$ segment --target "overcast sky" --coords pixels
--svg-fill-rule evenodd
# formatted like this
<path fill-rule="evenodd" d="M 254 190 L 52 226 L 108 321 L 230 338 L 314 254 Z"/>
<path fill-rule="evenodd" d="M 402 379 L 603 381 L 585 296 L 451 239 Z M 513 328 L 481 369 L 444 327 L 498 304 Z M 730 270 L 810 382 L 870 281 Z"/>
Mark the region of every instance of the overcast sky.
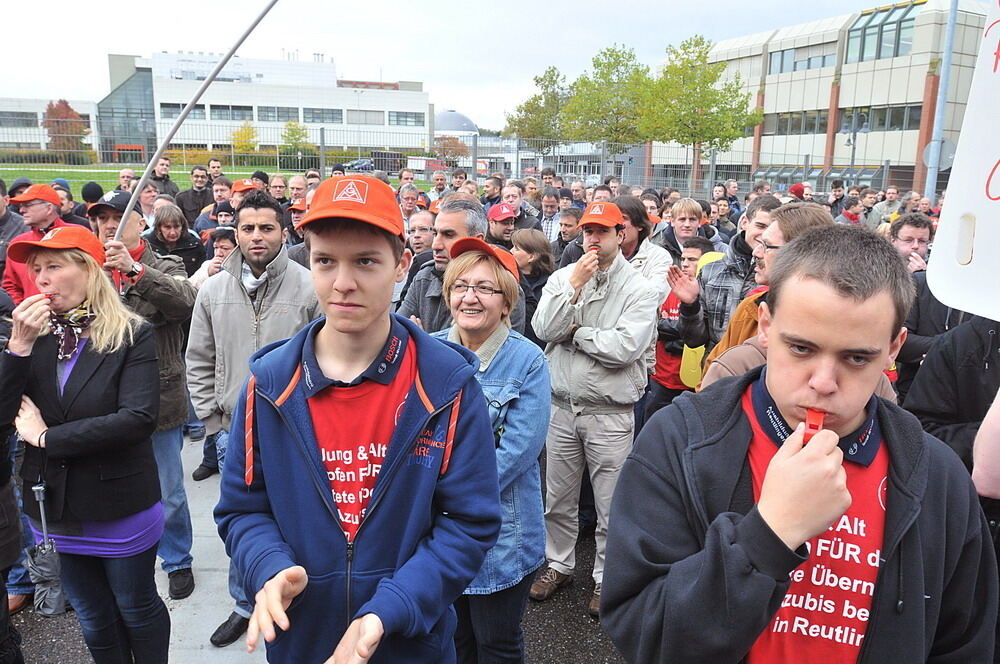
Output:
<path fill-rule="evenodd" d="M 642 62 L 653 66 L 663 59 L 665 47 L 699 32 L 715 41 L 848 13 L 879 5 L 873 0 L 818 0 L 714 1 L 640 0 L 623 3 L 508 0 L 500 3 L 411 2 L 310 0 L 280 0 L 238 53 L 244 57 L 280 59 L 282 50 L 299 50 L 301 60 L 311 61 L 314 51 L 333 57 L 339 78 L 422 81 L 436 110 L 456 109 L 471 117 L 481 128 L 502 129 L 506 114 L 533 91 L 532 78 L 552 64 L 572 79 L 586 69 L 594 53 L 616 42 L 634 48 Z M 42 36 L 49 30 L 7 29 L 3 40 L 7 60 L 0 96 L 100 100 L 109 90 L 107 58 L 108 52 L 148 56 L 155 51 L 226 51 L 265 4 L 265 0 L 221 1 L 170 0 L 149 2 L 47 0 L 43 13 L 52 20 L 52 38 Z"/>

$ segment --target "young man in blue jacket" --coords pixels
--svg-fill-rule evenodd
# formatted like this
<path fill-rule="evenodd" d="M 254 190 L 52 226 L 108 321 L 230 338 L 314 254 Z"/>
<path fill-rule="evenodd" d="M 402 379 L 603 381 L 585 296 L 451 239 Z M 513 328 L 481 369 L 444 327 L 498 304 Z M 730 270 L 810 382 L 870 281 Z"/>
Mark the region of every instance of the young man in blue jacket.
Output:
<path fill-rule="evenodd" d="M 317 296 L 326 314 L 290 339 L 262 348 L 251 360 L 251 374 L 234 413 L 230 439 L 244 453 L 227 455 L 216 519 L 231 558 L 243 574 L 246 592 L 257 599 L 246 640 L 251 651 L 262 633 L 272 662 L 454 662 L 455 600 L 475 576 L 499 532 L 500 514 L 494 444 L 486 402 L 475 378 L 476 356 L 464 348 L 432 339 L 408 320 L 390 313 L 393 286 L 406 277 L 410 256 L 404 249 L 404 226 L 394 194 L 386 184 L 367 176 L 341 176 L 322 182 L 300 227 L 304 232 Z"/>
<path fill-rule="evenodd" d="M 761 305 L 759 339 L 767 350 L 767 367 L 716 382 L 698 394 L 683 394 L 648 420 L 621 472 L 611 511 L 601 612 L 603 626 L 629 662 L 783 663 L 787 662 L 993 662 L 998 596 L 997 566 L 987 526 L 967 471 L 952 450 L 922 430 L 915 416 L 872 394 L 907 336 L 903 324 L 915 290 L 902 260 L 887 241 L 862 227 L 833 225 L 812 230 L 784 246 L 774 260 L 767 303 Z M 813 411 L 823 414 L 819 430 L 810 439 L 804 433 Z"/>

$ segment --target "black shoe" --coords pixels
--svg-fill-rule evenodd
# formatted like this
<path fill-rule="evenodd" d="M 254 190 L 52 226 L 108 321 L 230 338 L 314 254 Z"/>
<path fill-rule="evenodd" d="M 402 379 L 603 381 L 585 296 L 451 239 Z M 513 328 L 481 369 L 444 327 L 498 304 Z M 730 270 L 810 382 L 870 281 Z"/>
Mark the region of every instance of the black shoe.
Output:
<path fill-rule="evenodd" d="M 201 481 L 219 472 L 218 467 L 212 467 L 201 464 L 193 471 L 192 475 L 193 481 Z"/>
<path fill-rule="evenodd" d="M 189 567 L 173 571 L 168 574 L 169 584 L 169 597 L 176 600 L 183 599 L 191 595 L 195 587 L 195 583 L 192 571 Z"/>
<path fill-rule="evenodd" d="M 234 612 L 215 630 L 210 638 L 210 642 L 213 646 L 220 647 L 225 647 L 237 641 L 247 631 L 249 623 L 249 619 L 245 618 Z"/>

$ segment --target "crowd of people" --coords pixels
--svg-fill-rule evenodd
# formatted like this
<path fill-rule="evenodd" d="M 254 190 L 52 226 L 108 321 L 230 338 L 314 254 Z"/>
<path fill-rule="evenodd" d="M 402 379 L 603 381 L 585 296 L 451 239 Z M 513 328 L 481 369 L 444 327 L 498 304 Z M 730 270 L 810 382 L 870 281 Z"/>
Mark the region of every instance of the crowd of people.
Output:
<path fill-rule="evenodd" d="M 520 662 L 525 660 L 522 620 L 528 601 L 545 602 L 575 579 L 577 542 L 592 534 L 596 550 L 586 611 L 630 662 L 994 661 L 999 587 L 994 541 L 1000 516 L 1000 347 L 996 322 L 951 309 L 930 292 L 925 275 L 944 198 L 830 182 L 828 194 L 803 181 L 778 191 L 762 180 L 743 193 L 736 179 L 715 184 L 708 198 L 630 185 L 613 176 L 594 186 L 547 168 L 516 180 L 495 172 L 480 184 L 461 169 L 433 172 L 425 192 L 413 172 L 350 174 L 343 169 L 229 178 L 218 159 L 190 169 L 190 187 L 181 191 L 164 156 L 130 211 L 136 172 L 123 168 L 113 191 L 88 182 L 75 198 L 68 181 L 0 183 L 0 439 L 11 464 L 0 464 L 0 509 L 17 517 L 0 526 L 0 560 L 9 600 L 0 604 L 0 663 L 22 661 L 10 616 L 32 602 L 24 548 L 53 541 L 61 562 L 60 581 L 96 663 L 167 662 L 171 619 L 153 581 L 158 559 L 175 601 L 193 593 L 192 527 L 181 454 L 185 439 L 202 444 L 195 482 L 221 475 L 215 519 L 228 554 L 232 610 L 208 639 L 215 646 L 264 641 L 274 662 Z"/>

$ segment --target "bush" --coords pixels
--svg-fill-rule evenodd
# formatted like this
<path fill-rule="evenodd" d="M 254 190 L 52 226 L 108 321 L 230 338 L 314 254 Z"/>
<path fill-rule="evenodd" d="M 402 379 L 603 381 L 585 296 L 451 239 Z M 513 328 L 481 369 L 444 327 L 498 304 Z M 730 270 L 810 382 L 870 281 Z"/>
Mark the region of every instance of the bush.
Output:
<path fill-rule="evenodd" d="M 0 151 L 0 163 L 35 164 L 50 164 L 87 165 L 97 162 L 96 154 L 92 151 L 72 152 L 44 151 L 39 150 L 37 151 Z"/>

